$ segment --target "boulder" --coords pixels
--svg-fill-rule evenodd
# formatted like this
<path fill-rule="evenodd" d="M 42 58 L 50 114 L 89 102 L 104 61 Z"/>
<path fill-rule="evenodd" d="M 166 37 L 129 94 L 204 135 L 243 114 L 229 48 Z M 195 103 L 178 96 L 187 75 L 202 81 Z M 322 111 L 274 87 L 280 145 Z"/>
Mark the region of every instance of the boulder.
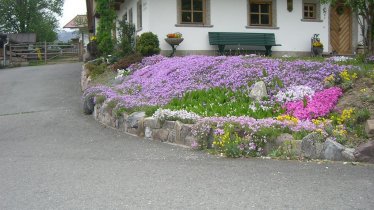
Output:
<path fill-rule="evenodd" d="M 367 120 L 366 124 L 365 125 L 365 130 L 369 138 L 370 137 L 374 137 L 374 120 Z"/>
<path fill-rule="evenodd" d="M 282 144 L 286 141 L 293 141 L 294 139 L 292 135 L 287 133 L 283 133 L 285 134 L 282 134 L 276 138 L 275 143 L 276 146 L 279 146 L 284 145 Z"/>
<path fill-rule="evenodd" d="M 323 155 L 324 159 L 336 161 L 342 161 L 344 158 L 342 154 L 342 153 L 345 149 L 345 147 L 339 143 L 329 138 L 325 141 L 323 149 Z"/>
<path fill-rule="evenodd" d="M 164 142 L 168 140 L 169 132 L 168 130 L 164 129 L 154 129 L 152 132 L 152 137 L 154 140 L 158 140 L 162 142 Z"/>
<path fill-rule="evenodd" d="M 128 129 L 129 128 L 138 128 L 138 124 L 139 120 L 143 119 L 145 116 L 145 112 L 135 112 L 130 115 L 129 116 L 126 121 Z"/>
<path fill-rule="evenodd" d="M 374 163 L 374 141 L 370 141 L 366 143 L 364 143 L 358 146 L 354 152 L 354 155 L 357 160 L 360 161 Z"/>
<path fill-rule="evenodd" d="M 344 160 L 349 161 L 356 161 L 354 154 L 354 151 L 356 151 L 352 148 L 346 148 L 343 152 L 342 150 L 342 155 L 344 158 Z"/>
<path fill-rule="evenodd" d="M 162 127 L 163 129 L 174 130 L 175 124 L 177 122 L 173 121 L 165 121 Z"/>
<path fill-rule="evenodd" d="M 152 129 L 148 127 L 146 127 L 145 130 L 145 138 L 150 139 L 152 138 Z"/>
<path fill-rule="evenodd" d="M 260 100 L 264 97 L 266 97 L 268 96 L 265 82 L 261 81 L 257 82 L 256 82 L 253 87 L 250 93 L 250 97 L 254 98 L 259 101 Z"/>
<path fill-rule="evenodd" d="M 316 159 L 321 158 L 321 154 L 323 149 L 323 144 L 319 142 L 321 138 L 321 136 L 317 133 L 311 133 L 303 138 L 301 144 L 301 150 L 302 155 L 306 158 L 312 159 Z"/>
<path fill-rule="evenodd" d="M 84 114 L 91 115 L 94 111 L 95 104 L 94 101 L 94 95 L 90 95 L 86 97 L 85 96 L 83 103 L 83 110 Z"/>
<path fill-rule="evenodd" d="M 161 124 L 160 121 L 152 117 L 147 117 L 149 118 L 145 118 L 144 123 L 145 127 L 148 127 L 152 129 L 159 129 L 161 128 Z"/>

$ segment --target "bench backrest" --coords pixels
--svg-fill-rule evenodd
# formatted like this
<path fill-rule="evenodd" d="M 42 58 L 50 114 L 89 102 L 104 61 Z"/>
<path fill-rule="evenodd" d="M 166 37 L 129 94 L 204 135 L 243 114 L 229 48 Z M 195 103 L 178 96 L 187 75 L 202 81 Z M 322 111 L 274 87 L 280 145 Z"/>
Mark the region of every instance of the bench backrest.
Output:
<path fill-rule="evenodd" d="M 276 45 L 275 41 L 275 37 L 274 33 L 250 33 L 230 32 L 209 32 L 209 39 L 210 45 L 236 45 L 240 44 L 244 45 L 263 46 L 267 45 L 272 46 Z"/>

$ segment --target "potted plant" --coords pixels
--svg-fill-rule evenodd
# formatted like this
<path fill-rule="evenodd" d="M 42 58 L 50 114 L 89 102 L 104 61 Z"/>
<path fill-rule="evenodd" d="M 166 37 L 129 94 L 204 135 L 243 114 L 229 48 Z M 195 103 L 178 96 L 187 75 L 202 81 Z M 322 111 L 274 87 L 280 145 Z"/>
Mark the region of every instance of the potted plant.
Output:
<path fill-rule="evenodd" d="M 165 38 L 165 40 L 172 48 L 172 52 L 170 56 L 170 57 L 174 56 L 176 49 L 176 48 L 184 39 L 182 38 L 182 34 L 178 32 L 174 33 L 171 33 L 167 34 L 167 38 Z"/>
<path fill-rule="evenodd" d="M 313 38 L 312 39 L 312 56 L 322 56 L 323 50 L 323 45 L 321 41 L 320 42 L 319 34 L 314 34 Z"/>

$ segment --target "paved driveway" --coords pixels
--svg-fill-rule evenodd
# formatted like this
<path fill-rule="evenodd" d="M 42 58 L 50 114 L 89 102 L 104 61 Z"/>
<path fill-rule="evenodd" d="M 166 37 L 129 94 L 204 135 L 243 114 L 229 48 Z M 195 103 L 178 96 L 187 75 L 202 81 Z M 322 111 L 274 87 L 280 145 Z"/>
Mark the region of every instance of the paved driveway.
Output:
<path fill-rule="evenodd" d="M 281 161 L 257 159 L 232 159 L 220 158 L 170 145 L 141 139 L 120 133 L 102 126 L 91 117 L 83 115 L 80 108 L 80 93 L 79 84 L 81 63 L 19 68 L 0 71 L 0 209 L 231 209 L 374 209 L 374 165 L 355 166 L 338 163 L 321 164 L 292 161 Z"/>

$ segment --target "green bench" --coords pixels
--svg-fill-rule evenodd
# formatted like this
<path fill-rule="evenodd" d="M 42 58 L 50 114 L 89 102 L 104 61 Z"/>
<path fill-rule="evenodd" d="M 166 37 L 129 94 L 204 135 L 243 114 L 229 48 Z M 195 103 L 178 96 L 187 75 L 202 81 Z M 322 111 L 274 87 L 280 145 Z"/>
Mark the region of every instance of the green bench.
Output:
<path fill-rule="evenodd" d="M 221 55 L 225 54 L 224 53 L 224 50 L 226 45 L 237 45 L 260 46 L 264 46 L 265 48 L 265 55 L 267 56 L 271 56 L 272 52 L 271 50 L 272 46 L 281 46 L 280 44 L 276 44 L 275 41 L 275 37 L 274 33 L 252 33 L 230 32 L 209 32 L 209 39 L 210 45 L 218 45 L 218 48 Z"/>

